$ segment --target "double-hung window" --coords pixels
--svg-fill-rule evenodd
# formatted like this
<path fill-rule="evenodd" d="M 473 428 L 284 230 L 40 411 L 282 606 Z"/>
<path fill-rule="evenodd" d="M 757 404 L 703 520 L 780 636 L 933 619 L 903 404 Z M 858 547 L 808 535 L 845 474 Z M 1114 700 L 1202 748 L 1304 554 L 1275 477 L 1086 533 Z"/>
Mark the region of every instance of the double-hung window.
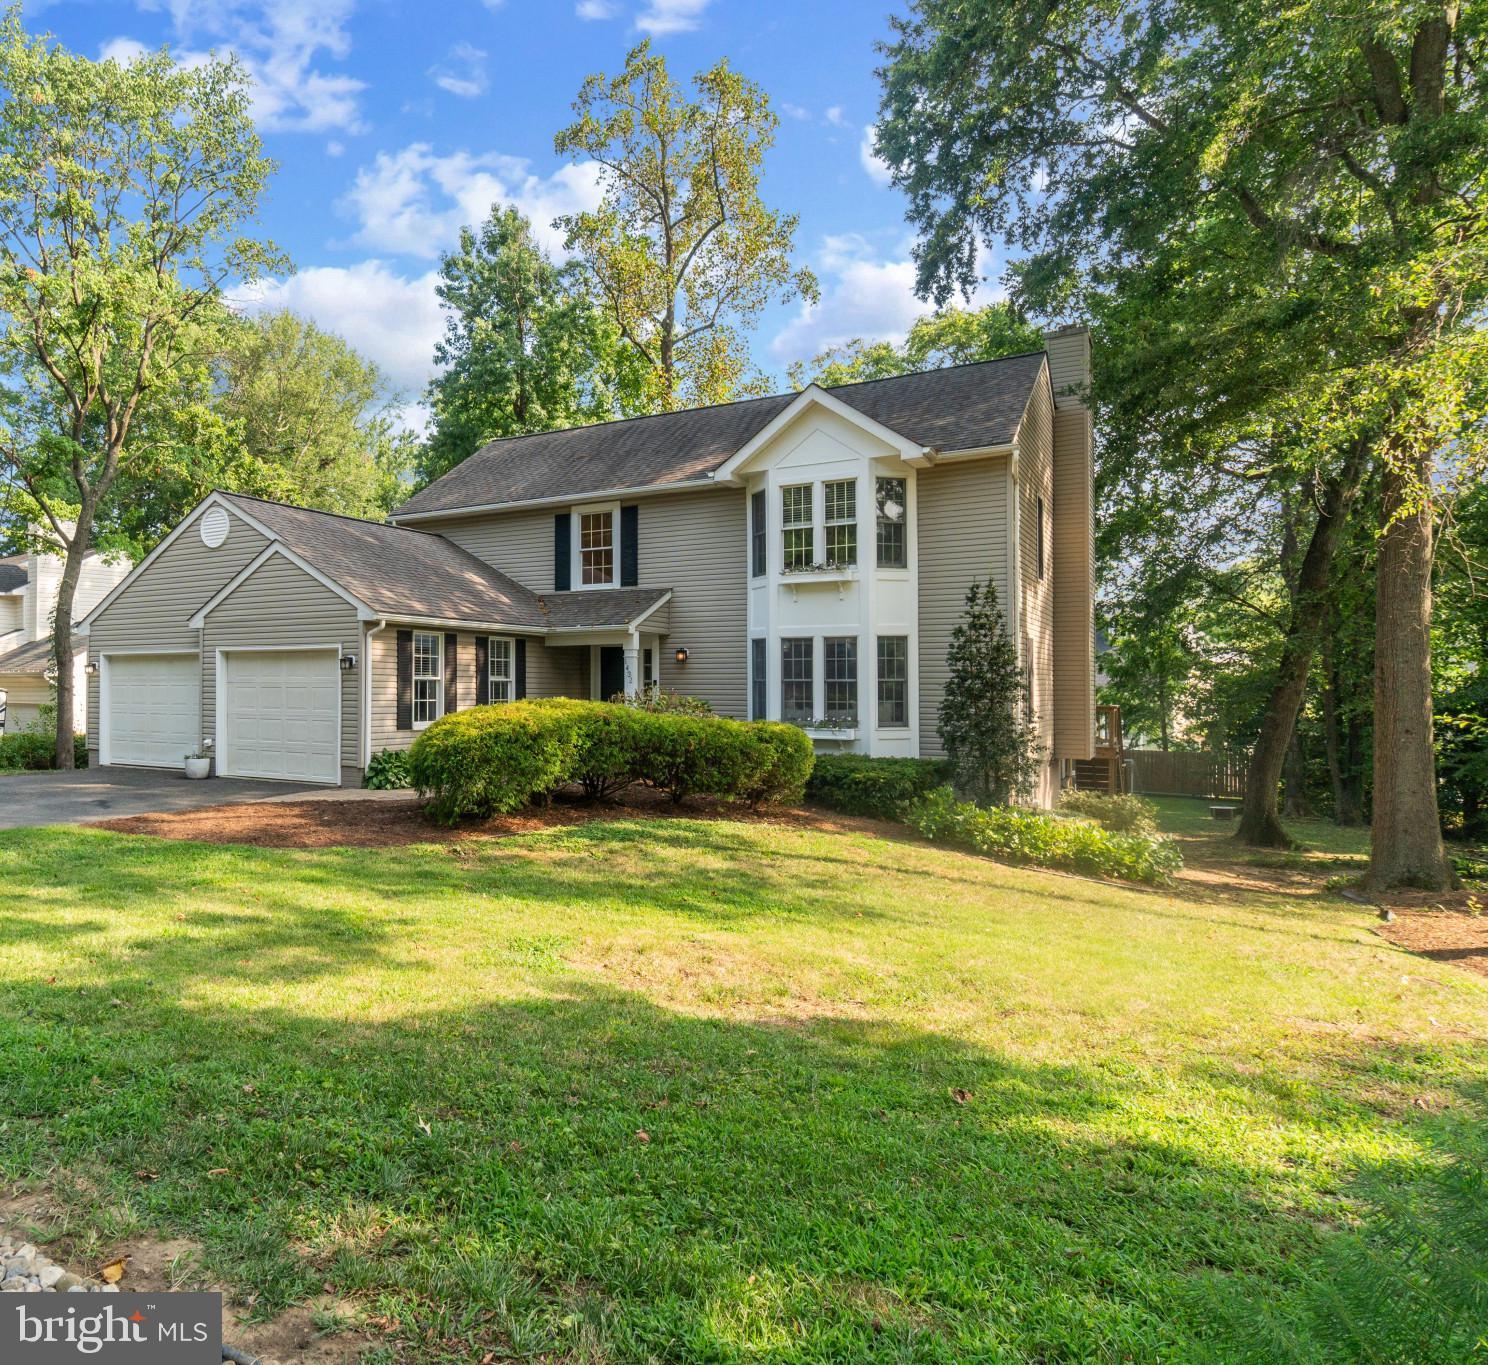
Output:
<path fill-rule="evenodd" d="M 578 532 L 579 539 L 580 585 L 586 587 L 611 586 L 615 583 L 615 513 L 613 507 L 600 510 L 580 512 Z"/>
<path fill-rule="evenodd" d="M 767 715 L 767 640 L 762 637 L 755 637 L 750 640 L 751 651 L 750 662 L 750 712 L 752 720 L 765 720 Z"/>
<path fill-rule="evenodd" d="M 750 538 L 751 576 L 762 577 L 767 573 L 767 494 L 763 488 L 753 492 L 750 497 Z"/>
<path fill-rule="evenodd" d="M 826 561 L 833 566 L 848 566 L 857 564 L 857 539 L 856 480 L 829 481 L 824 484 L 825 514 Z"/>
<path fill-rule="evenodd" d="M 824 682 L 824 711 L 829 723 L 837 725 L 856 725 L 858 718 L 858 642 L 856 637 L 826 637 L 823 642 Z"/>
<path fill-rule="evenodd" d="M 783 568 L 786 572 L 804 570 L 814 562 L 814 484 L 782 486 L 782 524 Z"/>
<path fill-rule="evenodd" d="M 904 636 L 880 636 L 877 640 L 877 696 L 878 704 L 877 725 L 882 728 L 904 728 L 908 726 L 908 638 Z"/>
<path fill-rule="evenodd" d="M 513 643 L 510 639 L 495 637 L 488 640 L 488 698 L 490 703 L 510 702 L 513 698 L 514 679 L 513 656 Z"/>
<path fill-rule="evenodd" d="M 413 636 L 412 703 L 413 728 L 418 729 L 426 727 L 441 715 L 443 694 L 443 638 L 440 634 L 417 632 Z"/>
<path fill-rule="evenodd" d="M 902 478 L 881 477 L 875 480 L 877 563 L 878 568 L 906 568 L 908 563 L 906 526 L 907 512 L 907 481 Z"/>
<path fill-rule="evenodd" d="M 782 638 L 781 645 L 781 720 L 803 726 L 813 720 L 814 686 L 814 638 Z"/>

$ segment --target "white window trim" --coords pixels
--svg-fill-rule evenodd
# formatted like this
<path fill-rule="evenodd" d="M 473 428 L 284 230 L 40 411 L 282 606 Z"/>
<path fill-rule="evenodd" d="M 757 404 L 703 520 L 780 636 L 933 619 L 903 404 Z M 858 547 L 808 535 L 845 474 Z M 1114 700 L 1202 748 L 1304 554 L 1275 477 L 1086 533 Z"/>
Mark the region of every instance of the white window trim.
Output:
<path fill-rule="evenodd" d="M 515 700 L 515 636 L 487 636 L 487 657 L 486 676 L 488 704 L 502 704 Z M 507 647 L 507 654 L 509 673 L 507 677 L 499 679 L 495 676 L 493 666 L 495 655 L 492 647 L 498 643 L 504 643 Z M 493 688 L 498 681 L 507 684 L 508 694 L 500 703 L 495 699 Z"/>
<path fill-rule="evenodd" d="M 445 690 L 444 665 L 444 635 L 438 632 L 414 631 L 412 640 L 410 685 L 411 689 L 410 703 L 412 715 L 412 728 L 417 731 L 426 728 L 444 714 Z M 435 715 L 421 722 L 418 717 L 417 684 L 421 681 L 436 681 L 437 687 L 434 710 Z M 421 636 L 434 639 L 437 643 L 434 653 L 436 671 L 432 678 L 418 674 L 418 641 Z"/>
<path fill-rule="evenodd" d="M 793 572 L 789 564 L 785 538 L 787 532 L 808 529 L 811 534 L 811 545 L 806 561 L 808 565 L 817 562 L 817 549 L 822 540 L 819 536 L 818 506 L 824 504 L 824 498 L 817 497 L 819 481 L 809 480 L 794 480 L 777 484 L 779 515 L 778 531 L 781 554 L 781 574 Z M 807 488 L 810 496 L 810 512 L 807 520 L 800 522 L 786 522 L 785 517 L 785 492 L 798 488 Z M 768 564 L 768 543 L 767 539 L 767 568 Z M 770 501 L 767 495 L 767 510 Z"/>
<path fill-rule="evenodd" d="M 612 590 L 620 585 L 622 545 L 621 547 L 620 503 L 617 501 L 576 505 L 571 510 L 571 542 L 572 590 L 597 591 Z M 595 583 L 587 584 L 583 582 L 582 536 L 582 520 L 585 515 L 606 513 L 610 514 L 612 550 L 612 580 L 607 583 Z"/>
<path fill-rule="evenodd" d="M 832 562 L 829 547 L 829 528 L 835 526 L 853 526 L 856 532 L 853 565 L 860 565 L 862 558 L 862 539 L 859 512 L 860 503 L 859 488 L 860 479 L 855 475 L 821 480 L 821 508 L 820 541 L 823 562 Z M 852 486 L 853 516 L 847 519 L 832 519 L 828 517 L 828 485 L 847 484 Z"/>

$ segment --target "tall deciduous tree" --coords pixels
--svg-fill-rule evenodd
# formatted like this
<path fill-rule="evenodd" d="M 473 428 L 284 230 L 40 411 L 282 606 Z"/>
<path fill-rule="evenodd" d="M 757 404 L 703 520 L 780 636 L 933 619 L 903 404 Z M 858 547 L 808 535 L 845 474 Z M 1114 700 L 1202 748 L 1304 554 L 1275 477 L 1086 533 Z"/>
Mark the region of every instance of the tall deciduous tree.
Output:
<path fill-rule="evenodd" d="M 93 62 L 26 33 L 17 7 L 0 20 L 0 362 L 7 388 L 0 426 L 0 456 L 39 505 L 65 555 L 52 636 L 57 685 L 57 767 L 73 767 L 73 602 L 96 522 L 129 464 L 136 422 L 202 371 L 215 347 L 221 287 L 229 278 L 246 279 L 280 262 L 270 247 L 244 235 L 271 169 L 251 123 L 246 76 L 231 60 L 179 68 L 164 51 L 131 63 Z M 58 476 L 66 482 L 65 508 L 53 492 Z"/>
<path fill-rule="evenodd" d="M 443 258 L 438 293 L 447 311 L 446 333 L 436 348 L 435 359 L 442 368 L 427 390 L 435 424 L 419 465 L 425 482 L 447 471 L 489 440 L 650 411 L 654 405 L 649 368 L 584 292 L 577 265 L 556 266 L 533 237 L 530 224 L 516 209 L 496 205 L 479 228 L 462 228 L 458 248 Z"/>
<path fill-rule="evenodd" d="M 1478 433 L 1475 405 L 1488 345 L 1473 324 L 1488 294 L 1488 114 L 1479 77 L 1484 11 L 1432 0 L 1279 7 L 1257 0 L 1217 5 L 1208 0 L 1113 7 L 1096 0 L 1033 7 L 1008 0 L 918 0 L 891 48 L 878 148 L 911 196 L 911 217 L 922 227 L 921 281 L 941 297 L 974 274 L 978 237 L 1010 235 L 1034 255 L 1021 280 L 1069 302 L 1091 276 L 1138 269 L 1184 242 L 1189 268 L 1248 287 L 1271 262 L 1279 290 L 1298 287 L 1328 333 L 1330 360 L 1301 367 L 1289 396 L 1298 434 L 1319 449 L 1344 453 L 1363 437 L 1382 490 L 1376 626 L 1375 756 L 1372 879 L 1379 885 L 1447 886 L 1452 876 L 1441 842 L 1433 764 L 1429 634 L 1434 510 L 1449 477 L 1437 464 L 1442 450 L 1460 458 Z"/>
<path fill-rule="evenodd" d="M 717 403 L 758 388 L 763 380 L 752 372 L 742 335 L 769 302 L 799 296 L 815 301 L 818 286 L 810 272 L 790 264 L 798 218 L 768 209 L 759 193 L 763 155 L 773 142 L 778 122 L 760 88 L 721 62 L 694 78 L 695 97 L 690 99 L 646 41 L 631 51 L 619 76 L 595 75 L 586 80 L 574 104 L 577 120 L 555 137 L 556 150 L 597 163 L 605 196 L 597 209 L 559 218 L 609 317 L 651 367 L 662 406 Z"/>
<path fill-rule="evenodd" d="M 797 362 L 790 367 L 791 380 L 800 388 L 811 382 L 831 386 L 995 359 L 1043 349 L 1043 334 L 1009 303 L 994 303 L 975 310 L 950 307 L 916 319 L 903 342 L 856 340 L 823 352 L 808 362 Z"/>

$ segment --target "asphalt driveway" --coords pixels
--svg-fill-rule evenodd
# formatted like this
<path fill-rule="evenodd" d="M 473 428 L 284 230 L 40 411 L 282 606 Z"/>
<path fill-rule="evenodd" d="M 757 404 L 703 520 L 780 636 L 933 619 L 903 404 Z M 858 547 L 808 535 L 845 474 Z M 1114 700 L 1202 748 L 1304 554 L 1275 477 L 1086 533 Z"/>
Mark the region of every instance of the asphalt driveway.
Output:
<path fill-rule="evenodd" d="M 178 772 L 120 768 L 107 768 L 62 772 L 43 772 L 0 775 L 0 829 L 79 823 L 121 817 L 308 795 L 327 796 L 338 791 L 324 786 L 221 778 L 193 781 Z"/>

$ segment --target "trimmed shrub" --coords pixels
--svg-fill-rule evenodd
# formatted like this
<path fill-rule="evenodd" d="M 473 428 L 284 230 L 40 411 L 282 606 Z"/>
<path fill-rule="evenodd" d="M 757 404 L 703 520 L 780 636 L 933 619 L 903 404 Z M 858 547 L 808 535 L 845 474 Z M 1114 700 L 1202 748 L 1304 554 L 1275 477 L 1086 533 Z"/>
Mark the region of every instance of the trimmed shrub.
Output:
<path fill-rule="evenodd" d="M 1058 808 L 1060 814 L 1093 820 L 1105 828 L 1118 832 L 1153 836 L 1158 833 L 1157 806 L 1133 794 L 1107 795 L 1099 792 L 1071 790 L 1061 796 Z"/>
<path fill-rule="evenodd" d="M 925 837 L 1011 863 L 1044 867 L 1153 885 L 1167 885 L 1182 864 L 1181 853 L 1171 841 L 1151 836 L 1111 832 L 1097 825 L 1014 807 L 979 807 L 972 803 L 957 801 L 949 787 L 931 792 L 907 812 L 909 823 Z"/>
<path fill-rule="evenodd" d="M 432 819 L 451 825 L 464 816 L 484 817 L 513 810 L 567 781 L 573 769 L 578 737 L 578 717 L 570 707 L 534 702 L 515 702 L 455 712 L 438 719 L 422 732 L 409 751 L 409 773 Z"/>
<path fill-rule="evenodd" d="M 599 702 L 558 703 L 572 707 L 577 727 L 577 739 L 574 762 L 569 779 L 579 784 L 590 799 L 604 800 L 638 780 L 651 731 L 646 714 L 625 706 Z"/>
<path fill-rule="evenodd" d="M 372 757 L 364 774 L 364 787 L 369 789 L 390 790 L 410 788 L 413 784 L 409 768 L 408 751 L 384 749 Z"/>
<path fill-rule="evenodd" d="M 751 788 L 759 781 L 771 762 L 769 749 L 757 741 L 747 724 L 714 716 L 696 716 L 636 711 L 644 731 L 639 778 L 669 794 L 675 804 L 694 794 L 735 796 Z"/>
<path fill-rule="evenodd" d="M 873 757 L 859 754 L 819 755 L 806 788 L 806 799 L 842 813 L 900 821 L 908 807 L 931 791 L 951 781 L 952 771 L 949 761 L 938 759 Z"/>
<path fill-rule="evenodd" d="M 767 761 L 752 782 L 740 794 L 753 807 L 768 804 L 796 804 L 801 800 L 817 760 L 810 740 L 800 727 L 779 722 L 757 721 L 747 725 L 756 743 L 765 746 Z"/>
<path fill-rule="evenodd" d="M 55 736 L 51 731 L 34 729 L 0 737 L 0 772 L 35 771 L 52 770 L 55 766 L 54 758 Z M 78 734 L 74 740 L 74 766 L 81 770 L 89 765 L 86 737 Z"/>

